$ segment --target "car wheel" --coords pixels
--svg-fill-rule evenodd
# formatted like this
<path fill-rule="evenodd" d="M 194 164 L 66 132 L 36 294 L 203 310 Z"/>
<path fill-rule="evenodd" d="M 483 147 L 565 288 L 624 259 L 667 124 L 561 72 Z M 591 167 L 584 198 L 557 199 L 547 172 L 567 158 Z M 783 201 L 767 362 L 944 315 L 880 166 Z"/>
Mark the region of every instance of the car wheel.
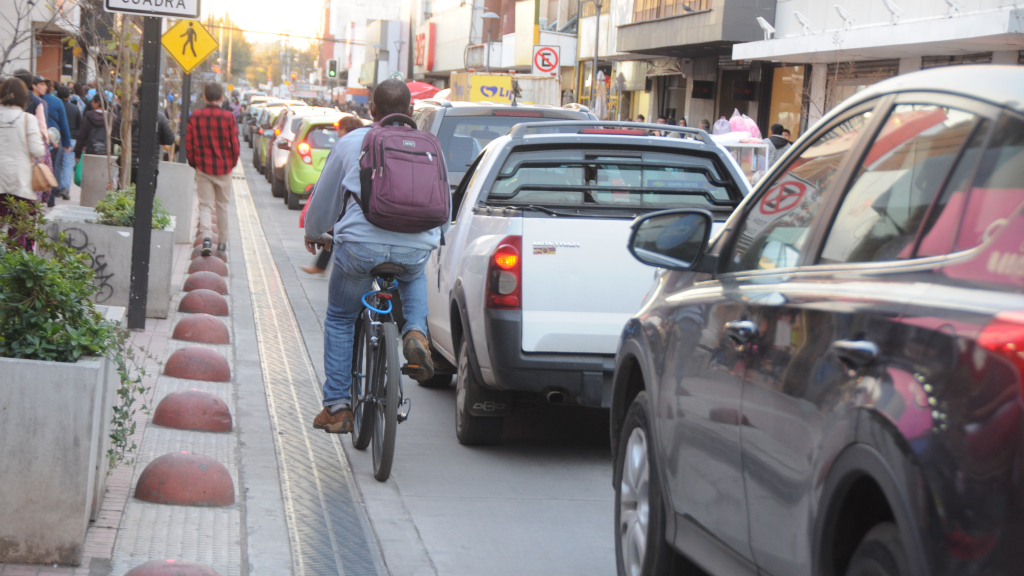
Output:
<path fill-rule="evenodd" d="M 910 573 L 908 561 L 896 525 L 891 522 L 886 522 L 877 525 L 868 532 L 857 547 L 845 572 L 845 576 L 905 576 Z"/>
<path fill-rule="evenodd" d="M 647 407 L 648 399 L 646 392 L 640 392 L 631 405 L 623 424 L 615 466 L 615 485 L 619 487 L 615 496 L 616 556 L 618 575 L 623 576 L 662 576 L 671 572 L 675 554 L 666 541 L 664 511 L 660 481 L 655 458 L 651 425 Z"/>
<path fill-rule="evenodd" d="M 272 182 L 271 188 L 272 196 L 278 198 L 285 196 L 285 184 L 283 180 L 277 179 L 275 178 Z"/>
<path fill-rule="evenodd" d="M 458 371 L 456 385 L 456 434 L 460 443 L 464 445 L 494 445 L 500 441 L 502 432 L 504 417 L 484 417 L 472 415 L 469 410 L 469 396 L 479 397 L 482 391 L 480 385 L 475 379 L 470 366 L 468 344 L 465 338 L 460 347 L 458 362 Z"/>
<path fill-rule="evenodd" d="M 258 150 L 254 149 L 253 150 L 252 159 L 252 163 L 253 167 L 258 169 L 259 168 L 258 157 Z"/>
<path fill-rule="evenodd" d="M 300 201 L 300 197 L 289 190 L 286 191 L 287 196 L 286 200 L 288 208 L 291 210 L 300 210 L 302 207 Z"/>
<path fill-rule="evenodd" d="M 268 183 L 272 183 L 273 173 L 273 165 L 272 160 L 267 166 L 264 172 L 265 177 Z"/>

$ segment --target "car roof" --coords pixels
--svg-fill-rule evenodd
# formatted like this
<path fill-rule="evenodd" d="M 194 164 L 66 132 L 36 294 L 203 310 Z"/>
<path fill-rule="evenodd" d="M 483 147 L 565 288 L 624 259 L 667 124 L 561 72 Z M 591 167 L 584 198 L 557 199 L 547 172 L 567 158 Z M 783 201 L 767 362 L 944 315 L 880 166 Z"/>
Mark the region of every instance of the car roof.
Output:
<path fill-rule="evenodd" d="M 963 96 L 987 102 L 1024 113 L 1024 68 L 1017 66 L 983 65 L 941 67 L 900 75 L 872 85 L 844 102 L 842 109 L 883 95 L 900 92 L 938 92 Z"/>

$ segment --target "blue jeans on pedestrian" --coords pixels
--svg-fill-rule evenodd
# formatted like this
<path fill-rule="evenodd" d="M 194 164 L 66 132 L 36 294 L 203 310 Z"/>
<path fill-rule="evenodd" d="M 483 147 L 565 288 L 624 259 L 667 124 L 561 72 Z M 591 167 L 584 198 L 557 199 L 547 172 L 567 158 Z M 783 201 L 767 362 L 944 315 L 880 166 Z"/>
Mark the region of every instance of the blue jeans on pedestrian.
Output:
<path fill-rule="evenodd" d="M 59 187 L 69 191 L 72 182 L 75 164 L 76 164 L 74 152 L 64 151 L 61 166 L 56 167 L 59 171 L 57 178 Z M 71 143 L 72 148 L 76 145 L 76 140 L 72 138 Z"/>
<path fill-rule="evenodd" d="M 352 365 L 355 322 L 364 309 L 360 298 L 372 289 L 371 269 L 385 261 L 402 265 L 408 273 L 397 278 L 405 324 L 402 336 L 413 330 L 426 334 L 427 302 L 427 289 L 424 269 L 431 251 L 422 249 L 372 243 L 343 242 L 334 245 L 334 265 L 328 288 L 328 305 L 324 329 L 324 360 L 326 380 L 323 386 L 323 406 L 351 401 Z"/>

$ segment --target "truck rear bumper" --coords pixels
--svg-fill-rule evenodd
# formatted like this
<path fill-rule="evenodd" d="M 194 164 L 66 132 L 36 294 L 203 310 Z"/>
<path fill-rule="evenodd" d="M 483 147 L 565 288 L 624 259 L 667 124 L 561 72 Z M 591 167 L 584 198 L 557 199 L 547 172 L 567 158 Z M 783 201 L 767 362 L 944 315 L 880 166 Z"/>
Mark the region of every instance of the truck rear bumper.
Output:
<path fill-rule="evenodd" d="M 615 359 L 615 355 L 546 353 L 526 353 L 521 350 L 522 332 L 522 315 L 520 311 L 486 309 L 484 314 L 487 348 L 496 388 L 506 390 L 536 393 L 546 396 L 551 392 L 560 392 L 567 397 L 567 401 L 594 407 L 610 407 L 612 381 Z"/>

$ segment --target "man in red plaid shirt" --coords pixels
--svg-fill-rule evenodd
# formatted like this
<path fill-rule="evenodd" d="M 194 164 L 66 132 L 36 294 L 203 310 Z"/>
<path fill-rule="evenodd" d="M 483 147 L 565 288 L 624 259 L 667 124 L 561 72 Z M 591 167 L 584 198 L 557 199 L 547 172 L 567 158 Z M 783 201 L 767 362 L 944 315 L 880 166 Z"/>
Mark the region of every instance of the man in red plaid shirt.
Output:
<path fill-rule="evenodd" d="M 186 154 L 189 165 L 196 169 L 197 188 L 200 212 L 200 234 L 203 239 L 201 255 L 208 256 L 212 253 L 213 235 L 211 225 L 211 212 L 216 201 L 218 232 L 218 252 L 223 253 L 226 249 L 229 222 L 228 207 L 231 191 L 231 173 L 239 158 L 240 151 L 236 121 L 231 111 L 221 109 L 223 90 L 219 84 L 211 83 L 205 86 L 204 91 L 207 106 L 194 112 L 189 118 L 186 135 Z"/>

